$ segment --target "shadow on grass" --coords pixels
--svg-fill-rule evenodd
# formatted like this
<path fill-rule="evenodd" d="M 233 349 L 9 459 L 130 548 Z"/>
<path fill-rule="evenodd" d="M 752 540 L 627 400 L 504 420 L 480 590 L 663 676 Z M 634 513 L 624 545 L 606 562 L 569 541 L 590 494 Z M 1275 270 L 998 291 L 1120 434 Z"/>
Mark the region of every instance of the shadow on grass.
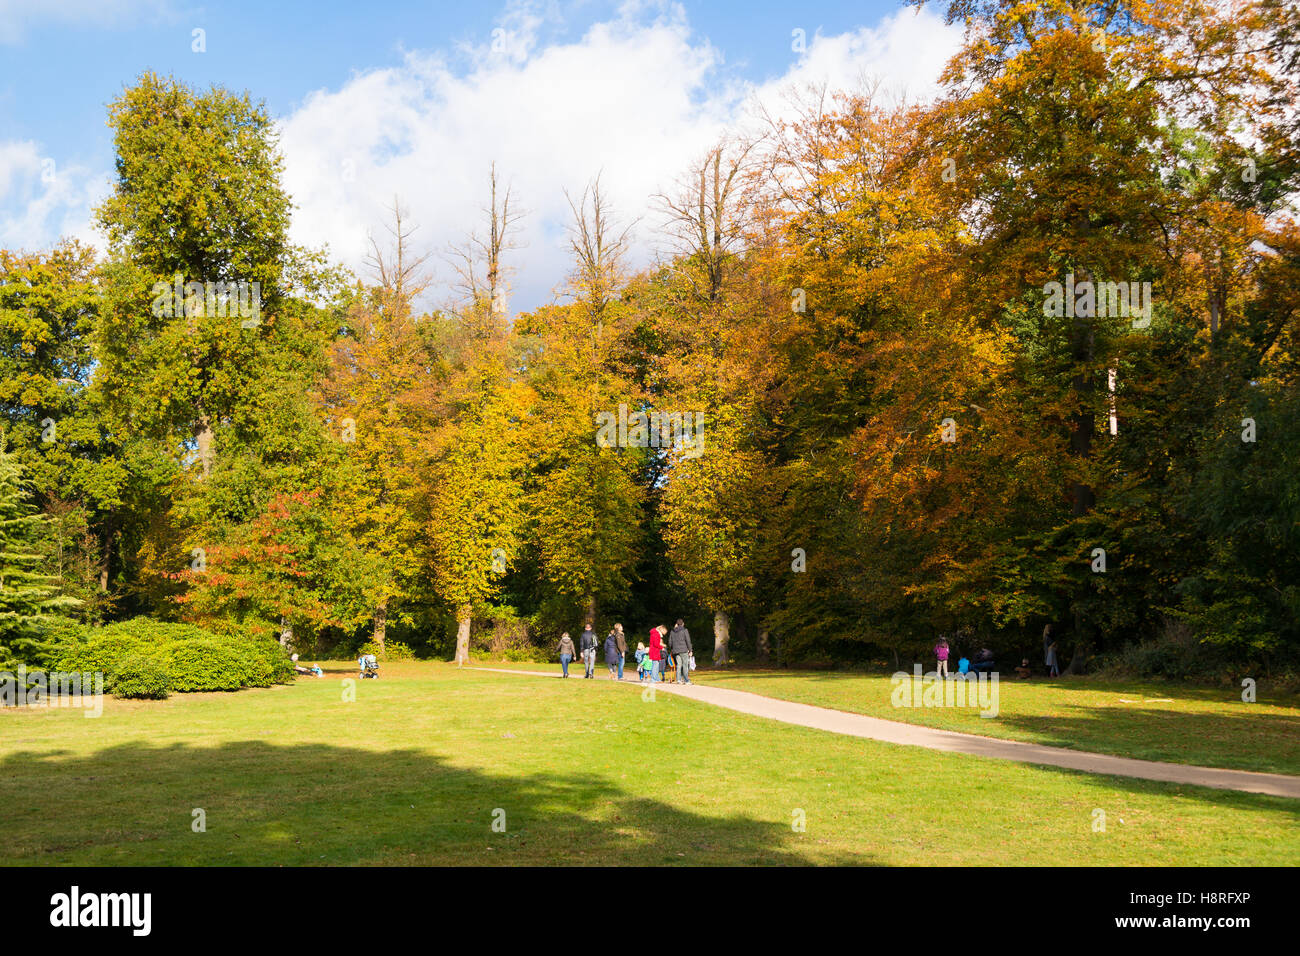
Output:
<path fill-rule="evenodd" d="M 83 757 L 15 752 L 0 763 L 0 813 L 7 830 L 0 862 L 9 865 L 541 865 L 545 864 L 694 865 L 870 864 L 868 855 L 808 854 L 789 825 L 736 815 L 714 818 L 628 792 L 593 774 L 553 772 L 503 776 L 452 766 L 436 756 L 411 750 L 379 751 L 333 746 L 274 746 L 258 740 L 215 746 L 124 744 Z M 191 829 L 198 807 L 206 814 L 206 833 Z M 504 832 L 493 832 L 493 822 L 504 820 Z"/>

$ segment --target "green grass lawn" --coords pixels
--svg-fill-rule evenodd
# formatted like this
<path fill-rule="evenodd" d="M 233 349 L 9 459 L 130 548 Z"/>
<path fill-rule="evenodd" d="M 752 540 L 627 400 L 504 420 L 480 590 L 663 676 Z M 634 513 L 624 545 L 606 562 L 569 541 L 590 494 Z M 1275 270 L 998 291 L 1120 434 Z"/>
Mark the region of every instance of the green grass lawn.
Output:
<path fill-rule="evenodd" d="M 1255 703 L 1244 703 L 1232 688 L 1210 689 L 1158 683 L 1101 682 L 1090 678 L 1001 680 L 999 684 L 999 710 L 997 718 L 982 718 L 976 709 L 929 707 L 895 708 L 890 701 L 894 687 L 889 676 L 804 671 L 703 668 L 691 676 L 700 683 L 742 690 L 787 700 L 942 729 L 1136 758 L 1253 771 L 1300 774 L 1300 699 L 1260 696 Z M 492 663 L 493 667 L 559 671 L 559 665 Z M 597 673 L 605 674 L 602 661 Z"/>
<path fill-rule="evenodd" d="M 353 675 L 348 665 L 332 665 L 326 679 L 240 693 L 182 695 L 163 702 L 108 701 L 98 720 L 69 709 L 0 711 L 0 818 L 5 822 L 1 864 L 128 864 L 949 864 L 1244 865 L 1293 864 L 1300 856 L 1300 801 L 1091 775 L 896 746 L 780 724 L 665 694 L 648 701 L 640 691 L 599 681 L 563 681 L 462 670 L 440 663 L 388 664 L 382 679 L 357 684 L 355 702 L 344 702 L 340 678 Z M 191 830 L 194 808 L 206 811 L 206 833 Z M 1106 811 L 1106 832 L 1093 832 L 1094 810 Z M 791 826 L 801 813 L 807 824 L 802 833 Z M 504 813 L 504 833 L 491 828 Z"/>

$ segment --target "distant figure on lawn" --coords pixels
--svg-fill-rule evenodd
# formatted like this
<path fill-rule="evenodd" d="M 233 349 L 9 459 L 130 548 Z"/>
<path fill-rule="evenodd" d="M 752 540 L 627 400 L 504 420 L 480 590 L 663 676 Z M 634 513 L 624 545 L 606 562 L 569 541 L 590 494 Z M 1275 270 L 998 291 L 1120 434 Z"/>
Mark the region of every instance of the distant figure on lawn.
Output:
<path fill-rule="evenodd" d="M 1048 673 L 1050 677 L 1059 677 L 1058 659 L 1057 652 L 1057 644 L 1054 636 L 1052 637 L 1046 651 L 1046 664 L 1048 668 Z"/>
<path fill-rule="evenodd" d="M 565 679 L 569 676 L 568 671 L 569 664 L 576 656 L 574 644 L 568 632 L 564 632 L 561 637 L 558 650 L 562 667 L 562 675 Z"/>
<path fill-rule="evenodd" d="M 636 669 L 638 676 L 638 681 L 643 682 L 648 675 L 649 669 L 649 660 L 648 651 L 644 643 L 638 642 L 634 657 L 635 657 Z"/>
<path fill-rule="evenodd" d="M 937 672 L 940 678 L 946 679 L 948 675 L 949 644 L 945 637 L 941 637 L 934 649 L 937 662 Z"/>
<path fill-rule="evenodd" d="M 968 674 L 970 669 L 970 663 L 969 659 L 963 656 L 958 660 L 958 668 L 959 674 L 964 675 Z"/>
<path fill-rule="evenodd" d="M 676 682 L 689 684 L 690 661 L 693 654 L 693 650 L 689 633 L 684 624 L 683 620 L 679 618 L 669 636 L 669 652 L 674 656 L 676 665 Z"/>
<path fill-rule="evenodd" d="M 594 675 L 594 669 L 596 657 L 597 641 L 595 634 L 590 624 L 588 622 L 580 636 L 579 647 L 585 667 L 584 679 L 592 679 Z"/>
<path fill-rule="evenodd" d="M 975 673 L 988 673 L 992 671 L 995 665 L 994 656 L 993 652 L 987 648 L 982 648 L 976 655 L 971 668 Z"/>
<path fill-rule="evenodd" d="M 1031 675 L 1028 658 L 1023 658 L 1021 664 L 1014 669 L 1019 678 L 1024 679 L 1028 679 Z"/>
<path fill-rule="evenodd" d="M 663 653 L 662 638 L 660 628 L 652 628 L 650 632 L 648 655 L 651 662 L 651 682 L 661 681 L 661 672 Z"/>

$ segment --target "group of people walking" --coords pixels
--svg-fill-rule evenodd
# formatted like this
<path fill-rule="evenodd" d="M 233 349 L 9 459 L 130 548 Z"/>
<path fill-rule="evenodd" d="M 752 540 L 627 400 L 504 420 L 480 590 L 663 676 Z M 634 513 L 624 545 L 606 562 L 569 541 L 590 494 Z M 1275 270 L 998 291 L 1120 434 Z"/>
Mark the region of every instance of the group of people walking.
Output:
<path fill-rule="evenodd" d="M 668 670 L 673 669 L 677 683 L 690 683 L 689 674 L 694 668 L 693 648 L 689 633 L 682 619 L 678 619 L 671 631 L 662 625 L 651 629 L 649 633 L 649 645 L 638 643 L 635 656 L 638 681 L 662 681 Z M 599 643 L 589 622 L 580 635 L 576 646 L 568 631 L 561 636 L 558 649 L 563 675 L 568 678 L 569 664 L 581 656 L 585 671 L 584 679 L 593 679 Z M 612 679 L 623 680 L 628 646 L 622 624 L 616 624 L 603 643 L 603 654 Z"/>

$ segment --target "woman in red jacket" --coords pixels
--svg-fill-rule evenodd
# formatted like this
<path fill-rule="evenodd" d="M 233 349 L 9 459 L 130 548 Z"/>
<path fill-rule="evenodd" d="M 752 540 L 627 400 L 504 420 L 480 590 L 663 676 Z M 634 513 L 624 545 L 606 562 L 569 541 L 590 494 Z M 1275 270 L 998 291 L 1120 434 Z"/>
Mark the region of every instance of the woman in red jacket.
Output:
<path fill-rule="evenodd" d="M 648 654 L 652 662 L 651 669 L 651 681 L 661 681 L 660 673 L 662 654 L 662 638 L 658 628 L 651 628 L 650 633 Z"/>

